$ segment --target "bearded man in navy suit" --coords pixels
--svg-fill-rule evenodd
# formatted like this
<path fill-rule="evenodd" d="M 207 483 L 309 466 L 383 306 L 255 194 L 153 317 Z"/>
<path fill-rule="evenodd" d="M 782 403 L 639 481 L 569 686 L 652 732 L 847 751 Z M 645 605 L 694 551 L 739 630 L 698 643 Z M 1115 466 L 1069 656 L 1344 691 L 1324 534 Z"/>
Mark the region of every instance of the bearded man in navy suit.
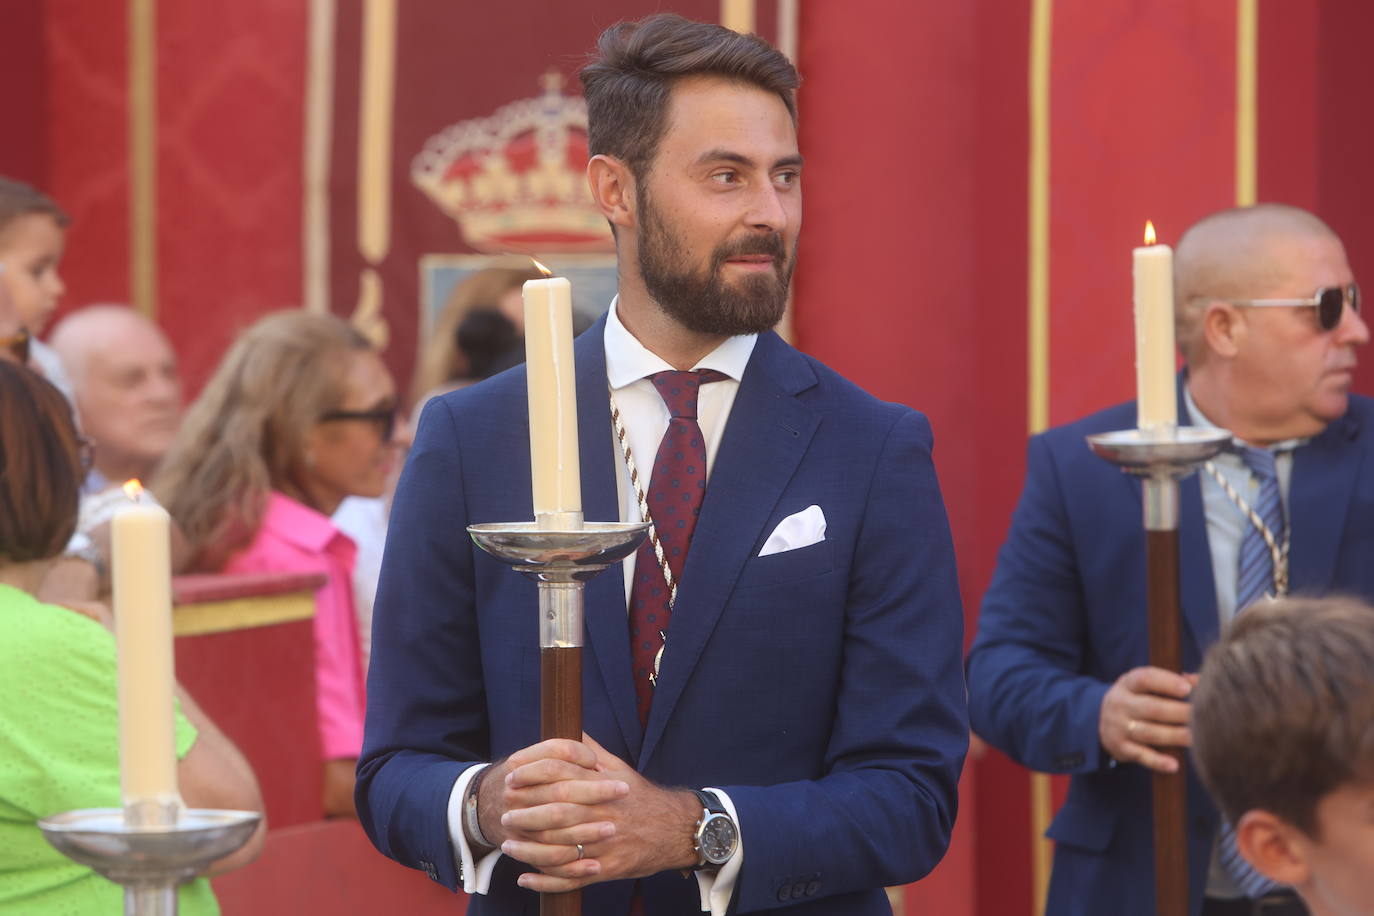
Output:
<path fill-rule="evenodd" d="M 644 552 L 587 584 L 583 741 L 539 741 L 536 587 L 467 542 L 465 525 L 531 517 L 526 377 L 520 368 L 430 402 L 395 499 L 375 617 L 366 740 L 358 771 L 357 810 L 380 850 L 446 885 L 471 891 L 473 914 L 534 912 L 534 892 L 584 889 L 586 912 L 611 915 L 749 912 L 786 906 L 798 914 L 888 914 L 883 886 L 913 882 L 933 868 L 948 847 L 967 736 L 960 603 L 948 524 L 931 461 L 930 426 L 915 410 L 877 401 L 771 332 L 783 311 L 800 228 L 802 158 L 797 148 L 794 68 L 757 37 L 663 15 L 609 29 L 582 77 L 590 111 L 590 189 L 616 237 L 620 292 L 608 315 L 575 343 L 584 512 L 590 520 L 638 520 L 640 500 L 612 431 L 614 407 L 652 506 L 673 456 L 659 449 L 666 433 L 691 420 L 681 451 L 700 450 L 684 469 L 704 492 L 680 569 L 669 623 L 642 617 L 641 587 L 667 595 L 667 576 Z M 707 821 L 721 830 L 709 851 L 700 837 Z M 685 384 L 696 396 L 670 407 Z"/>
<path fill-rule="evenodd" d="M 1294 207 L 1266 204 L 1214 213 L 1184 233 L 1175 255 L 1176 325 L 1187 369 L 1179 381 L 1179 423 L 1223 428 L 1232 434 L 1234 447 L 1181 485 L 1179 540 L 1184 671 L 1195 671 L 1222 624 L 1247 606 L 1246 537 L 1261 538 L 1259 507 L 1266 487 L 1273 487 L 1272 542 L 1254 554 L 1264 564 L 1261 590 L 1272 594 L 1283 580 L 1294 593 L 1352 592 L 1374 599 L 1374 401 L 1349 393 L 1358 348 L 1369 341 L 1354 279 L 1340 239 L 1316 216 Z M 973 728 L 981 737 L 1033 769 L 1073 774 L 1069 794 L 1047 834 L 1057 842 L 1047 914 L 1155 914 L 1150 772 L 1175 772 L 1176 761 L 1159 750 L 1189 745 L 1189 676 L 1148 666 L 1145 553 L 1140 483 L 1089 452 L 1084 436 L 1137 425 L 1134 403 L 1121 405 L 1031 439 L 1025 487 L 983 604 L 968 667 Z M 1192 914 L 1303 914 L 1302 903 L 1287 889 L 1268 887 L 1228 854 L 1215 807 L 1190 771 L 1188 837 Z"/>

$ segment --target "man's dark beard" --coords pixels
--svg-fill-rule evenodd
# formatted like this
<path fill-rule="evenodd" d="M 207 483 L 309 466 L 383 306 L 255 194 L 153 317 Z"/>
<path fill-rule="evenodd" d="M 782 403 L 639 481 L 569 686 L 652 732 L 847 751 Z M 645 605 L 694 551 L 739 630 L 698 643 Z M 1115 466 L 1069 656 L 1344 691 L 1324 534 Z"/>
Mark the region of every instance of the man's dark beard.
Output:
<path fill-rule="evenodd" d="M 784 313 L 795 251 L 785 253 L 781 235 L 775 232 L 750 236 L 717 246 L 703 275 L 693 271 L 676 256 L 685 248 L 645 196 L 641 210 L 641 229 L 638 248 L 639 268 L 647 290 L 665 312 L 689 331 L 715 336 L 730 336 L 759 333 L 775 326 Z M 725 260 L 744 255 L 772 256 L 775 270 L 743 278 L 736 284 L 726 284 L 722 271 Z"/>

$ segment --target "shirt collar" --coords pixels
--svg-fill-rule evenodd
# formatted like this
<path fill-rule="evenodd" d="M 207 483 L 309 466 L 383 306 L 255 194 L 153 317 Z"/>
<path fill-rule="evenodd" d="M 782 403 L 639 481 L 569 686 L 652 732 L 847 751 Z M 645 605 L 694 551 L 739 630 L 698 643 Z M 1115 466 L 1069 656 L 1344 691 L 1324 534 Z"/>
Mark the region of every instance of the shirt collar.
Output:
<path fill-rule="evenodd" d="M 619 389 L 660 371 L 670 371 L 674 368 L 660 357 L 649 350 L 623 326 L 617 315 L 618 296 L 612 301 L 607 317 L 604 338 L 608 380 L 613 389 Z M 737 381 L 741 380 L 757 340 L 757 334 L 731 336 L 694 365 L 694 369 L 714 369 Z"/>
<path fill-rule="evenodd" d="M 1219 429 L 1228 432 L 1211 421 L 1200 409 L 1194 400 L 1189 389 L 1185 383 L 1184 388 L 1185 405 L 1192 425 L 1200 428 Z M 1272 444 L 1266 448 L 1276 453 L 1294 450 L 1310 442 L 1310 438 L 1296 438 L 1280 441 Z M 1232 440 L 1235 445 L 1249 445 L 1233 436 Z"/>
<path fill-rule="evenodd" d="M 261 526 L 284 540 L 304 549 L 317 552 L 322 551 L 338 538 L 345 537 L 327 516 L 277 491 L 272 491 L 269 495 Z"/>

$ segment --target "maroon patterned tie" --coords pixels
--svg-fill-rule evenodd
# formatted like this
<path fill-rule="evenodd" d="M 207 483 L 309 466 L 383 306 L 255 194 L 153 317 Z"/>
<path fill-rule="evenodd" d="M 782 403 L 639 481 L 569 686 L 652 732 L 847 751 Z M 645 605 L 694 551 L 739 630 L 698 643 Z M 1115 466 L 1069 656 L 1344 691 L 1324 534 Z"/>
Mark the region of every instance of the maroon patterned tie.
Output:
<path fill-rule="evenodd" d="M 680 581 L 704 495 L 706 483 L 706 442 L 697 421 L 697 397 L 700 385 L 729 378 L 718 371 L 705 369 L 693 371 L 665 371 L 649 376 L 670 411 L 671 418 L 657 453 L 646 498 L 654 527 L 674 581 Z M 633 675 L 641 723 L 647 723 L 656 678 L 655 659 L 664 644 L 672 610 L 671 592 L 650 538 L 637 552 L 629 615 Z"/>

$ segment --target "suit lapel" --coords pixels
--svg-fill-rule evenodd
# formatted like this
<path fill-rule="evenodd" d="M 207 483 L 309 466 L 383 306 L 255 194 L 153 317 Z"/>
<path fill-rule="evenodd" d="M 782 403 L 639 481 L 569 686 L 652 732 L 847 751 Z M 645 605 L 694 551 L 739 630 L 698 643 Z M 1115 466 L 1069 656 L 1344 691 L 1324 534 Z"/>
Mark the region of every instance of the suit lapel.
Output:
<path fill-rule="evenodd" d="M 803 357 L 770 331 L 759 337 L 736 396 L 713 467 L 678 594 L 640 758 L 640 768 L 644 769 L 729 597 L 747 558 L 762 536 L 773 509 L 800 462 L 819 423 L 819 416 L 793 395 L 815 384 L 815 373 Z"/>
<path fill-rule="evenodd" d="M 1288 501 L 1291 530 L 1290 589 L 1309 591 L 1327 590 L 1331 587 L 1339 546 L 1351 495 L 1359 471 L 1360 451 L 1350 445 L 1360 433 L 1358 421 L 1350 414 L 1334 422 L 1308 444 L 1295 452 Z"/>
<path fill-rule="evenodd" d="M 575 342 L 578 406 L 578 426 L 584 517 L 589 521 L 620 521 L 616 479 L 620 458 L 613 444 L 604 343 L 605 316 Z M 585 614 L 588 648 L 599 673 L 627 748 L 633 756 L 642 743 L 643 730 L 638 718 L 630 664 L 628 624 L 622 567 L 618 563 L 586 583 Z"/>

